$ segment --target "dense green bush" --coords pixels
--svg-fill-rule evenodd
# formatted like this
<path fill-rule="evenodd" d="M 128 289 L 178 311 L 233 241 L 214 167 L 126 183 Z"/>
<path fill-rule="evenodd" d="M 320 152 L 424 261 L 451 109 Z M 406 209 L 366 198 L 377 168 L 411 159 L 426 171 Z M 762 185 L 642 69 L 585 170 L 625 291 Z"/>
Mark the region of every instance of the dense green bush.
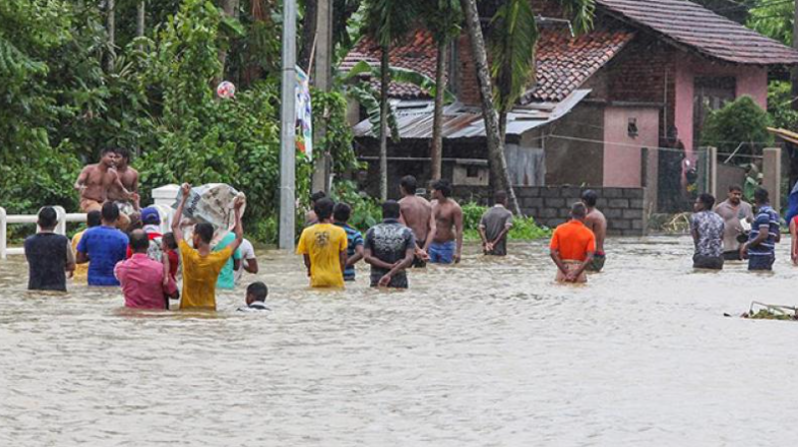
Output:
<path fill-rule="evenodd" d="M 720 153 L 730 153 L 737 149 L 739 145 L 743 143 L 740 153 L 753 154 L 758 150 L 772 142 L 772 136 L 768 133 L 767 128 L 771 122 L 767 113 L 758 106 L 750 96 L 742 96 L 719 109 L 711 112 L 704 124 L 701 137 L 701 144 L 705 146 L 713 146 L 718 148 Z"/>
<path fill-rule="evenodd" d="M 549 237 L 551 233 L 550 229 L 538 225 L 532 217 L 519 217 L 515 216 L 513 220 L 513 227 L 508 234 L 508 239 L 515 240 L 532 240 Z M 487 207 L 481 206 L 473 202 L 462 205 L 464 222 L 464 240 L 479 241 L 480 237 L 478 232 L 478 228 L 482 215 L 489 210 Z"/>

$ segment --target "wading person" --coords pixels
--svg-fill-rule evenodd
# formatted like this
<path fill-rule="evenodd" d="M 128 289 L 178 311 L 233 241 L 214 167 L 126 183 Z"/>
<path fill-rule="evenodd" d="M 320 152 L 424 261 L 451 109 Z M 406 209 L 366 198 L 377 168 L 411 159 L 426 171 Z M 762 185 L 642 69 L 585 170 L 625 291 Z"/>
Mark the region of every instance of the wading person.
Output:
<path fill-rule="evenodd" d="M 219 289 L 231 290 L 235 288 L 235 270 L 241 269 L 242 259 L 242 255 L 240 249 L 236 248 L 231 256 L 224 265 L 218 276 L 217 287 Z M 229 232 L 220 240 L 216 246 L 212 248 L 212 252 L 220 252 L 233 243 L 236 239 L 236 234 Z"/>
<path fill-rule="evenodd" d="M 222 250 L 218 252 L 212 252 L 210 245 L 214 235 L 214 227 L 208 223 L 199 223 L 194 226 L 193 241 L 194 248 L 190 247 L 186 242 L 180 225 L 185 205 L 191 191 L 191 187 L 188 183 L 181 186 L 182 199 L 176 211 L 172 227 L 173 236 L 178 242 L 178 248 L 181 256 L 183 269 L 183 287 L 180 305 L 180 309 L 216 309 L 216 286 L 220 271 L 239 246 L 243 238 L 243 226 L 241 220 L 241 208 L 245 201 L 241 198 L 236 198 L 234 202 L 235 216 L 234 241 Z"/>
<path fill-rule="evenodd" d="M 408 288 L 406 269 L 412 265 L 416 250 L 415 237 L 411 229 L 402 224 L 399 220 L 400 212 L 400 204 L 392 199 L 382 204 L 383 214 L 383 222 L 371 228 L 367 233 L 365 245 L 365 260 L 371 267 L 370 283 L 371 287 Z"/>
<path fill-rule="evenodd" d="M 241 307 L 237 309 L 237 311 L 244 312 L 261 312 L 270 310 L 265 303 L 268 293 L 268 289 L 264 282 L 253 282 L 247 288 L 245 301 L 246 303 L 246 307 Z"/>
<path fill-rule="evenodd" d="M 25 239 L 24 246 L 24 252 L 29 268 L 28 290 L 66 291 L 66 283 L 67 271 L 71 275 L 75 268 L 75 258 L 68 238 L 53 232 L 57 224 L 58 218 L 57 213 L 53 207 L 44 207 L 39 211 L 37 223 L 39 227 L 38 233 Z"/>
<path fill-rule="evenodd" d="M 400 221 L 412 230 L 415 237 L 416 246 L 413 267 L 424 267 L 429 258 L 428 252 L 431 242 L 434 237 L 436 225 L 431 203 L 424 198 L 416 195 L 417 185 L 416 177 L 409 175 L 402 178 L 400 184 L 400 192 L 402 197 L 399 201 L 401 210 Z"/>
<path fill-rule="evenodd" d="M 359 231 L 352 227 L 347 223 L 351 215 L 351 207 L 347 204 L 343 203 L 339 203 L 335 205 L 333 213 L 334 224 L 344 230 L 347 236 L 347 260 L 344 272 L 344 281 L 354 281 L 356 275 L 355 268 L 355 264 L 364 258 L 364 243 L 362 235 Z"/>
<path fill-rule="evenodd" d="M 552 237 L 550 247 L 550 255 L 558 269 L 556 278 L 557 282 L 578 282 L 583 283 L 587 281 L 585 271 L 595 252 L 596 246 L 594 233 L 584 225 L 587 212 L 586 206 L 581 201 L 572 205 L 570 213 L 571 218 L 569 222 L 559 225 L 555 230 Z"/>
<path fill-rule="evenodd" d="M 745 233 L 754 219 L 751 205 L 742 200 L 742 196 L 743 192 L 741 187 L 737 185 L 729 186 L 727 199 L 716 206 L 715 211 L 724 221 L 724 236 L 723 241 L 724 259 L 736 261 L 741 260 L 740 253 L 740 246 L 746 241 Z"/>
<path fill-rule="evenodd" d="M 239 268 L 235 269 L 235 283 L 238 284 L 243 276 L 244 271 L 245 271 L 251 274 L 257 274 L 259 270 L 257 259 L 253 245 L 249 240 L 243 239 L 239 249 L 241 253 L 241 261 Z"/>
<path fill-rule="evenodd" d="M 780 242 L 779 216 L 769 203 L 769 192 L 763 188 L 758 188 L 754 194 L 755 203 L 758 210 L 750 232 L 748 241 L 740 247 L 740 258 L 748 257 L 749 262 L 748 269 L 754 271 L 770 271 L 775 261 L 775 244 Z"/>
<path fill-rule="evenodd" d="M 101 211 L 92 211 L 87 214 L 87 227 L 86 229 L 75 234 L 72 239 L 72 247 L 73 253 L 77 253 L 77 247 L 82 237 L 86 230 L 90 229 L 101 225 Z M 88 270 L 90 263 L 76 265 L 72 279 L 73 279 L 73 283 L 86 283 L 87 281 Z"/>
<path fill-rule="evenodd" d="M 102 206 L 108 199 L 108 193 L 112 186 L 118 188 L 123 196 L 130 197 L 130 193 L 123 186 L 116 170 L 116 154 L 115 150 L 106 148 L 101 152 L 101 158 L 99 163 L 86 166 L 81 172 L 74 186 L 74 188 L 80 192 L 80 209 L 84 212 L 97 211 L 101 210 Z"/>
<path fill-rule="evenodd" d="M 724 262 L 723 251 L 724 221 L 713 209 L 715 200 L 712 195 L 704 193 L 699 196 L 694 205 L 694 213 L 690 219 L 691 232 L 695 246 L 695 250 L 693 258 L 693 267 L 697 269 L 703 269 L 722 270 Z"/>
<path fill-rule="evenodd" d="M 331 222 L 334 203 L 329 198 L 322 198 L 316 202 L 314 211 L 318 219 L 318 223 L 304 229 L 301 235 L 297 249 L 297 253 L 302 255 L 310 280 L 311 287 L 324 288 L 344 288 L 343 274 L 347 261 L 347 237 L 345 231 Z"/>
<path fill-rule="evenodd" d="M 429 258 L 432 263 L 448 264 L 460 262 L 463 238 L 463 217 L 462 210 L 458 203 L 450 198 L 452 190 L 448 180 L 439 180 L 432 184 L 433 194 L 432 208 L 435 221 L 435 230 L 433 240 L 429 247 Z"/>
<path fill-rule="evenodd" d="M 77 248 L 77 263 L 82 264 L 90 261 L 88 272 L 88 286 L 119 286 L 119 282 L 114 275 L 114 269 L 117 263 L 125 259 L 129 241 L 128 236 L 117 228 L 117 222 L 119 215 L 119 208 L 113 202 L 107 202 L 102 206 L 101 217 L 101 225 L 87 230 L 82 236 Z"/>
<path fill-rule="evenodd" d="M 130 223 L 130 215 L 134 212 L 138 210 L 138 186 L 139 172 L 130 166 L 130 153 L 128 149 L 124 148 L 119 148 L 115 150 L 115 169 L 120 182 L 115 182 L 109 187 L 107 196 L 108 200 L 116 203 L 120 208 L 120 218 L 118 224 L 119 228 L 125 230 Z"/>
<path fill-rule="evenodd" d="M 513 225 L 513 215 L 507 208 L 507 194 L 503 191 L 496 191 L 494 199 L 496 204 L 486 212 L 481 218 L 478 229 L 482 241 L 483 251 L 485 255 L 502 256 L 506 256 L 506 237 Z"/>
<path fill-rule="evenodd" d="M 316 203 L 320 200 L 326 198 L 326 194 L 322 191 L 317 191 L 311 195 L 310 200 L 310 210 L 306 213 L 305 218 L 305 227 L 313 225 L 319 222 L 315 209 Z"/>
<path fill-rule="evenodd" d="M 606 238 L 607 222 L 605 215 L 596 207 L 598 198 L 597 192 L 591 190 L 587 190 L 582 193 L 581 200 L 587 209 L 587 214 L 585 220 L 585 226 L 594 233 L 596 240 L 596 251 L 591 262 L 587 268 L 588 271 L 599 272 L 603 269 L 606 259 L 606 255 L 604 249 L 604 243 Z"/>
<path fill-rule="evenodd" d="M 155 261 L 149 257 L 148 252 L 151 242 L 144 230 L 134 230 L 129 236 L 132 255 L 128 260 L 117 263 L 114 272 L 122 287 L 126 307 L 144 309 L 168 309 L 169 296 L 176 296 L 177 288 L 169 272 L 169 258 L 165 253 L 162 262 Z"/>

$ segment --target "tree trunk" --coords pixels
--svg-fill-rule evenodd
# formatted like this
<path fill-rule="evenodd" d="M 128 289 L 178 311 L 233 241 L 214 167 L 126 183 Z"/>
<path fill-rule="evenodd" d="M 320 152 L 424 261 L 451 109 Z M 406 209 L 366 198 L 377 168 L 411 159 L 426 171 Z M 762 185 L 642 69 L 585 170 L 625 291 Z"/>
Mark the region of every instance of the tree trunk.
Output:
<path fill-rule="evenodd" d="M 304 71 L 309 69 L 314 43 L 316 39 L 317 25 L 317 0 L 305 0 L 305 9 L 302 32 L 301 41 L 302 46 L 298 56 L 297 63 Z"/>
<path fill-rule="evenodd" d="M 442 40 L 437 43 L 436 86 L 436 92 L 434 108 L 433 130 L 430 154 L 431 158 L 431 172 L 432 180 L 437 180 L 441 178 L 442 171 L 443 140 L 442 136 L 444 96 L 446 85 L 445 77 L 447 57 L 447 50 L 448 46 L 446 40 Z"/>
<path fill-rule="evenodd" d="M 109 53 L 106 62 L 106 69 L 108 72 L 112 72 L 114 67 L 114 63 L 116 55 L 115 50 L 115 33 L 116 29 L 115 22 L 115 0 L 107 0 L 106 7 L 107 7 L 106 16 L 106 23 L 108 39 L 108 47 Z"/>
<path fill-rule="evenodd" d="M 475 0 L 460 0 L 465 19 L 467 31 L 469 38 L 477 74 L 477 79 L 480 92 L 482 113 L 485 125 L 489 156 L 491 176 L 491 182 L 495 190 L 504 189 L 507 193 L 511 208 L 516 215 L 522 215 L 511 181 L 504 152 L 504 142 L 501 136 L 497 113 L 495 109 L 485 44 Z"/>
<path fill-rule="evenodd" d="M 222 0 L 222 9 L 226 17 L 236 18 L 239 4 L 239 0 Z M 226 68 L 226 62 L 228 54 L 228 50 L 221 46 L 218 50 L 218 57 L 221 67 L 221 71 L 219 77 L 214 84 L 216 84 L 225 78 Z"/>
<path fill-rule="evenodd" d="M 380 104 L 380 142 L 379 165 L 380 191 L 380 197 L 381 201 L 386 201 L 388 196 L 388 174 L 387 151 L 388 127 L 388 116 L 389 112 L 388 91 L 390 82 L 389 61 L 389 47 L 383 45 L 381 59 L 381 81 Z"/>
<path fill-rule="evenodd" d="M 136 37 L 143 37 L 145 34 L 145 26 L 146 4 L 146 0 L 139 0 L 137 8 L 137 28 Z"/>

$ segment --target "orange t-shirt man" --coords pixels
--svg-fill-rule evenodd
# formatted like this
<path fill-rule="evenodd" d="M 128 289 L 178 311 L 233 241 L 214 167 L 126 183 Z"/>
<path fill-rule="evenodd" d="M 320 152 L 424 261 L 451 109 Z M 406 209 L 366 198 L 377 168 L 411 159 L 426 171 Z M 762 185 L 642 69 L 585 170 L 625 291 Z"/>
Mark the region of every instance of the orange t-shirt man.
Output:
<path fill-rule="evenodd" d="M 579 219 L 573 219 L 568 222 L 558 226 L 553 233 L 550 245 L 551 252 L 557 251 L 567 270 L 576 270 L 583 262 L 587 260 L 589 255 L 595 252 L 596 248 L 595 234 L 589 229 Z M 557 281 L 565 281 L 565 273 L 558 268 Z M 576 282 L 586 282 L 586 277 L 582 271 Z"/>

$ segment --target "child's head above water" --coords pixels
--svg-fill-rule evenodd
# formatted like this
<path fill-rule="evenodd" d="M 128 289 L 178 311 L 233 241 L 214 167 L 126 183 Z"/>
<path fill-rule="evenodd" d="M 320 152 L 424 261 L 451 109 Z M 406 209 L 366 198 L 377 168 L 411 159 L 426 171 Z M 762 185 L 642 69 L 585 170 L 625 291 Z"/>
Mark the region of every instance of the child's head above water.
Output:
<path fill-rule="evenodd" d="M 163 243 L 165 244 L 168 249 L 173 250 L 177 250 L 178 246 L 173 233 L 172 232 L 168 232 L 163 235 L 162 238 Z"/>
<path fill-rule="evenodd" d="M 268 289 L 266 285 L 262 282 L 255 282 L 250 284 L 247 288 L 246 303 L 250 305 L 255 302 L 264 302 L 268 294 Z"/>

